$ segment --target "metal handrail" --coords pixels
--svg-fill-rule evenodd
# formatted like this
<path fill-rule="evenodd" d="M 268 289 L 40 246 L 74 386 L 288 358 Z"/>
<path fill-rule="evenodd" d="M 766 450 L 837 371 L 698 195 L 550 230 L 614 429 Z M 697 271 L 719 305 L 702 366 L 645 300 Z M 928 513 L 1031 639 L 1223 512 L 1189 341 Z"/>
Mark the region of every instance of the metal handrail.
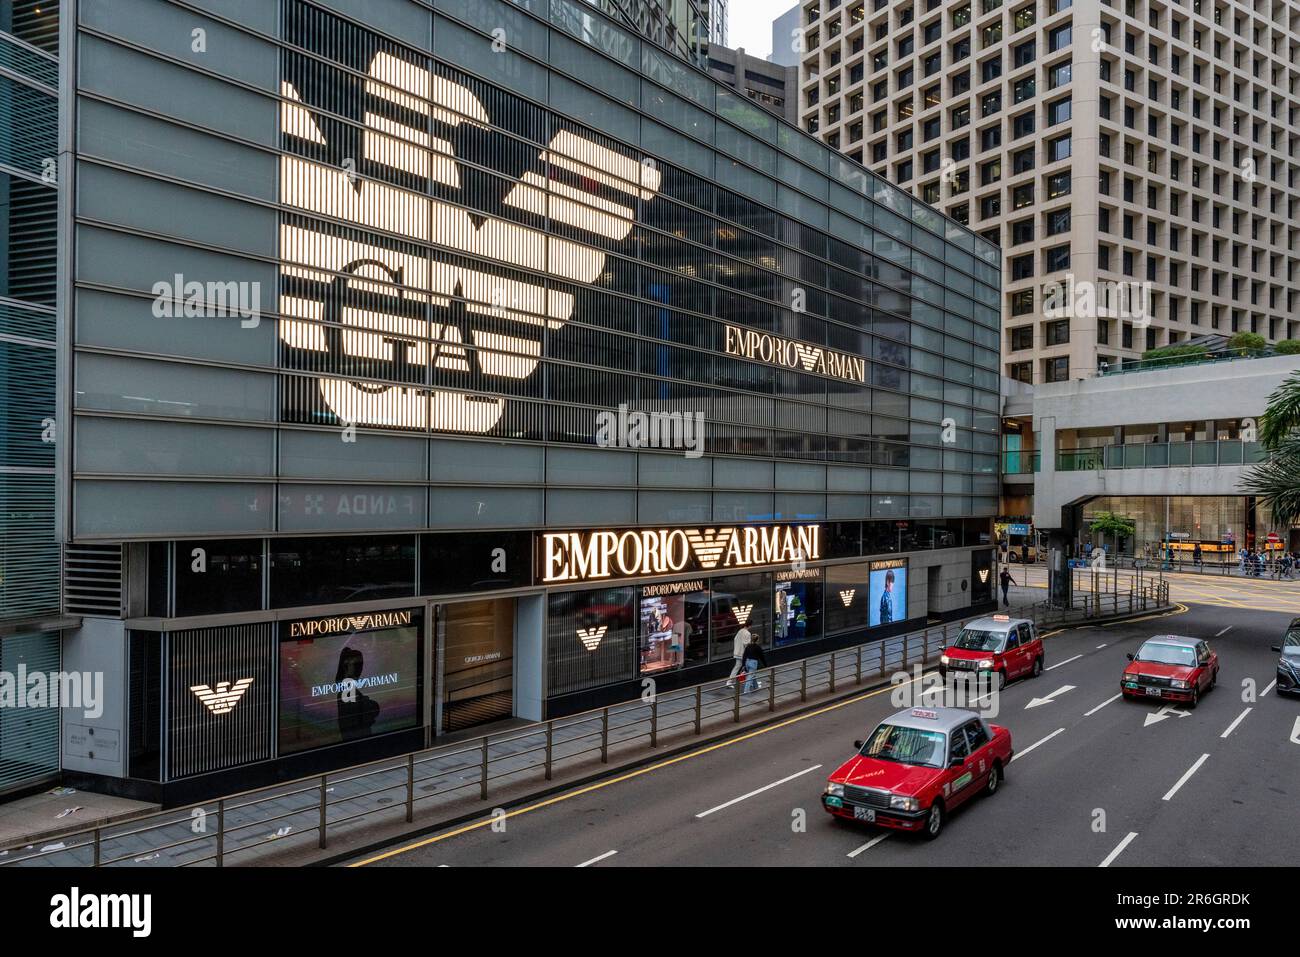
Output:
<path fill-rule="evenodd" d="M 831 692 L 917 664 L 928 664 L 947 641 L 951 629 L 982 616 L 969 616 L 958 621 L 859 644 L 763 669 L 756 676 L 767 685 L 747 695 L 741 690 L 747 675 L 739 674 L 730 690 L 723 678 L 660 694 L 647 702 L 636 699 L 514 729 L 498 737 L 486 735 L 466 743 L 387 757 L 284 783 L 265 786 L 164 811 L 149 812 L 112 825 L 88 828 L 61 836 L 61 847 L 13 856 L 0 863 L 3 867 L 91 848 L 95 866 L 108 866 L 206 842 L 215 843 L 213 852 L 179 862 L 183 867 L 212 862 L 224 867 L 228 858 L 283 839 L 280 834 L 244 843 L 226 840 L 250 830 L 313 814 L 317 823 L 293 834 L 296 838 L 315 832 L 321 849 L 327 847 L 330 828 L 403 807 L 410 822 L 416 804 L 477 786 L 486 801 L 492 782 L 543 771 L 548 781 L 557 766 L 598 760 L 606 764 L 610 747 L 656 747 L 660 736 L 693 726 L 695 736 L 703 733 L 705 722 L 740 721 L 743 714 L 764 706 L 770 712 L 792 701 L 805 702 L 810 694 Z M 103 849 L 165 828 L 193 831 L 117 857 L 105 857 Z M 1043 601 L 1007 611 L 1046 624 L 1070 617 L 1079 609 L 1055 609 Z M 331 817 L 330 809 L 405 788 L 405 801 Z M 1128 608 L 1168 599 L 1168 583 L 1150 582 L 1135 596 L 1130 590 Z M 195 810 L 217 818 L 217 831 L 192 830 Z M 1102 613 L 1106 603 L 1085 593 L 1082 608 L 1085 619 Z M 350 795 L 329 797 L 330 789 L 351 784 L 378 784 Z M 254 810 L 270 802 L 278 804 L 264 817 Z M 416 784 L 435 785 L 427 794 L 415 795 Z M 513 743 L 527 746 L 502 753 L 499 748 Z M 1120 613 L 1120 594 L 1110 603 L 1114 613 Z M 232 820 L 247 809 L 253 820 Z M 297 800 L 302 806 L 285 809 L 282 802 Z M 598 745 L 571 747 L 599 737 Z M 391 782 L 373 781 L 379 774 L 393 777 Z M 615 739 L 623 729 L 642 729 Z M 596 721 L 599 726 L 588 731 L 582 726 Z M 431 773 L 416 776 L 416 765 Z M 626 722 L 610 721 L 628 714 Z"/>

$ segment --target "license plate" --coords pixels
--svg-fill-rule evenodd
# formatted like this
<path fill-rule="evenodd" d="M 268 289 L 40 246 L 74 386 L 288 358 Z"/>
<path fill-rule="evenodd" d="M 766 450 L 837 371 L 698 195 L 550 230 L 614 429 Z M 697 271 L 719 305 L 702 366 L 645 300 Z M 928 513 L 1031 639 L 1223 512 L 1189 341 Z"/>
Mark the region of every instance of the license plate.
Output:
<path fill-rule="evenodd" d="M 874 809 L 870 808 L 855 806 L 853 809 L 855 819 L 871 823 L 875 821 L 876 817 L 876 813 Z"/>
<path fill-rule="evenodd" d="M 1159 697 L 1162 695 L 1162 690 L 1158 688 L 1153 688 L 1149 687 L 1145 689 L 1144 688 L 1146 696 Z"/>

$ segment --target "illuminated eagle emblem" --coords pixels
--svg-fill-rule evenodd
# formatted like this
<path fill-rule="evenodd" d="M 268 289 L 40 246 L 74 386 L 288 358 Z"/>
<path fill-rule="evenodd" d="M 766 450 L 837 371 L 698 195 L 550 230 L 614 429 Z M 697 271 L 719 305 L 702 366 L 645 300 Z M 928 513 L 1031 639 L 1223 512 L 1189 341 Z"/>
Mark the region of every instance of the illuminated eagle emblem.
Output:
<path fill-rule="evenodd" d="M 577 636 L 587 651 L 591 652 L 596 650 L 599 646 L 608 628 L 607 624 L 588 628 L 577 628 Z"/>
<path fill-rule="evenodd" d="M 338 70 L 334 88 L 320 90 L 307 69 L 282 82 L 280 184 L 281 216 L 280 339 L 284 364 L 310 374 L 286 384 L 288 407 L 362 426 L 484 433 L 498 425 L 507 400 L 475 390 L 530 378 L 540 363 L 545 335 L 562 328 L 574 313 L 576 298 L 565 283 L 592 284 L 606 269 L 604 248 L 629 237 L 638 205 L 657 196 L 662 172 L 568 129 L 555 129 L 545 148 L 530 147 L 493 126 L 483 102 L 466 86 L 381 48 L 370 57 L 363 80 Z M 363 102 L 349 123 L 330 113 Z M 336 74 L 315 63 L 315 76 Z"/>
<path fill-rule="evenodd" d="M 228 681 L 217 682 L 215 689 L 205 684 L 192 686 L 188 689 L 199 698 L 212 714 L 217 715 L 227 714 L 233 710 L 254 681 L 252 677 L 239 679 L 232 683 Z"/>

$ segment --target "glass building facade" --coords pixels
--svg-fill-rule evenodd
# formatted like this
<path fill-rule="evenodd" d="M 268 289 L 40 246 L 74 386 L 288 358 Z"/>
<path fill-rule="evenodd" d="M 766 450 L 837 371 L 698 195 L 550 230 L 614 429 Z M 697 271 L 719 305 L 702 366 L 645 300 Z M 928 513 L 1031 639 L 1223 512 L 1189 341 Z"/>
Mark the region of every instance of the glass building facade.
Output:
<path fill-rule="evenodd" d="M 692 681 L 729 667 L 735 633 L 748 626 L 775 654 L 793 656 L 898 630 L 978 603 L 965 586 L 990 545 L 998 492 L 998 250 L 706 76 L 690 53 L 577 0 L 288 0 L 209 12 L 209 3 L 118 0 L 84 5 L 77 31 L 76 209 L 69 367 L 73 454 L 65 476 L 68 537 L 79 546 L 121 548 L 123 673 L 125 743 L 117 763 L 78 763 L 76 772 L 161 783 L 260 764 L 287 771 L 362 758 L 502 717 L 553 717 L 622 694 L 648 673 Z M 367 708 L 326 721 L 304 697 L 376 667 L 394 677 Z M 223 694 L 278 685 L 275 701 L 244 691 L 240 700 L 271 723 L 236 733 L 191 699 L 194 685 Z"/>
<path fill-rule="evenodd" d="M 60 648 L 59 554 L 56 527 L 56 253 L 58 193 L 58 5 L 33 2 L 0 3 L 0 675 L 58 671 Z M 57 773 L 59 766 L 59 720 L 56 708 L 13 708 L 0 704 L 0 793 L 30 787 Z"/>

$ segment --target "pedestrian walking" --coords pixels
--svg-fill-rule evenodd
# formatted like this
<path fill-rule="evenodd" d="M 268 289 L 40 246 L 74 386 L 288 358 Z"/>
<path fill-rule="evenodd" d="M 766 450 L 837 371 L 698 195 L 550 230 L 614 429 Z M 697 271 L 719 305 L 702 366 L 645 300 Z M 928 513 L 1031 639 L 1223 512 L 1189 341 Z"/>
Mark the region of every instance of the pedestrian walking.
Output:
<path fill-rule="evenodd" d="M 745 649 L 752 639 L 752 634 L 745 625 L 741 625 L 735 634 L 733 641 L 733 667 L 729 675 L 726 686 L 730 688 L 734 686 L 734 681 L 744 668 L 744 657 Z"/>
<path fill-rule="evenodd" d="M 999 579 L 1002 595 L 1004 607 L 1010 607 L 1009 600 L 1009 589 L 1011 585 L 1015 583 L 1010 573 L 1004 568 L 1001 572 Z"/>
<path fill-rule="evenodd" d="M 751 638 L 750 642 L 746 645 L 743 654 L 743 658 L 746 677 L 742 693 L 747 694 L 752 692 L 761 685 L 756 676 L 760 667 L 768 667 L 762 647 L 756 638 Z"/>
<path fill-rule="evenodd" d="M 1193 561 L 1199 572 L 1202 569 L 1202 549 L 1201 545 L 1198 541 L 1194 546 L 1193 555 Z"/>

